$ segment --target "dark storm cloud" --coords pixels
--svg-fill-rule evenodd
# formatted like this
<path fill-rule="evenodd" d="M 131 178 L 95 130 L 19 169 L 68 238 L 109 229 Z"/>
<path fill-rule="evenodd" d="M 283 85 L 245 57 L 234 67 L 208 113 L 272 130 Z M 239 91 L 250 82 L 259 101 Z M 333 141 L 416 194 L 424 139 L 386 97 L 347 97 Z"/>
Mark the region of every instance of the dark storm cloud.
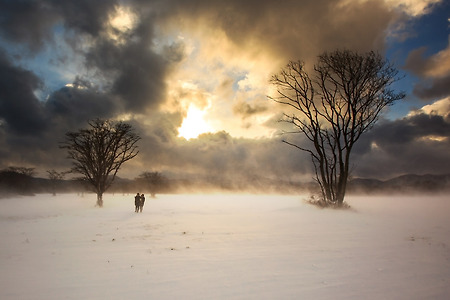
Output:
<path fill-rule="evenodd" d="M 86 0 L 74 1 L 3 1 L 0 12 L 0 21 L 2 25 L 0 31 L 5 38 L 20 45 L 24 44 L 34 51 L 40 48 L 47 41 L 54 40 L 54 35 L 65 30 L 69 33 L 66 37 L 68 42 L 85 58 L 85 68 L 98 71 L 97 76 L 107 78 L 113 93 L 117 93 L 117 99 L 123 102 L 125 107 L 137 112 L 147 105 L 155 107 L 164 100 L 164 80 L 169 62 L 180 55 L 174 48 L 167 52 L 168 58 L 155 53 L 151 48 L 154 41 L 154 26 L 155 18 L 151 15 L 141 15 L 137 26 L 130 32 L 123 33 L 124 43 L 116 44 L 105 38 L 105 30 L 107 22 L 117 7 L 117 1 L 90 1 Z M 81 43 L 83 36 L 78 34 L 89 36 L 92 42 L 91 46 L 83 50 L 78 48 Z M 64 27 L 55 28 L 60 25 Z"/>
<path fill-rule="evenodd" d="M 40 102 L 33 94 L 34 85 L 25 90 L 24 78 L 28 76 L 21 76 L 21 90 L 13 88 L 13 92 L 5 93 L 8 89 L 4 88 L 0 79 L 0 112 L 6 115 L 0 115 L 1 124 L 0 128 L 2 140 L 0 147 L 0 153 L 4 154 L 0 160 L 2 166 L 23 164 L 41 168 L 41 173 L 46 169 L 62 167 L 68 169 L 69 162 L 64 159 L 65 155 L 59 148 L 59 143 L 63 141 L 66 132 L 86 127 L 88 121 L 98 117 L 111 118 L 117 114 L 117 106 L 110 96 L 103 93 L 97 93 L 94 88 L 65 87 L 52 93 L 45 103 Z M 12 77 L 11 69 L 8 76 Z M 12 83 L 12 88 L 18 85 Z"/>
<path fill-rule="evenodd" d="M 374 129 L 368 136 L 373 136 L 373 140 L 379 146 L 384 148 L 391 147 L 395 147 L 395 145 L 407 145 L 427 136 L 437 136 L 450 138 L 450 123 L 445 120 L 443 116 L 420 113 L 420 114 L 415 115 L 398 120 L 381 124 Z"/>
<path fill-rule="evenodd" d="M 356 146 L 353 155 L 355 165 L 354 175 L 363 177 L 387 178 L 407 173 L 423 174 L 430 173 L 447 173 L 450 168 L 450 162 L 448 149 L 450 149 L 450 118 L 434 114 L 421 113 L 398 120 L 381 122 L 365 135 L 361 139 Z"/>
<path fill-rule="evenodd" d="M 10 41 L 17 43 L 24 43 L 31 52 L 34 52 L 38 50 L 43 46 L 45 41 L 51 40 L 52 35 L 50 31 L 57 17 L 51 6 L 47 5 L 44 1 L 26 1 L 0 0 L 0 35 Z"/>
<path fill-rule="evenodd" d="M 138 112 L 147 106 L 155 108 L 165 100 L 164 95 L 165 85 L 164 80 L 167 65 L 162 57 L 148 50 L 148 45 L 142 45 L 141 43 L 119 46 L 107 41 L 102 41 L 90 50 L 86 57 L 88 65 L 91 67 L 95 66 L 101 73 L 113 75 L 111 92 L 119 96 L 126 108 L 134 112 Z"/>
<path fill-rule="evenodd" d="M 181 19 L 194 27 L 203 24 L 223 29 L 230 40 L 241 47 L 246 48 L 263 47 L 265 51 L 270 51 L 274 54 L 289 59 L 301 59 L 305 60 L 314 59 L 320 52 L 344 47 L 364 51 L 376 49 L 381 50 L 384 44 L 385 31 L 394 16 L 393 12 L 388 10 L 381 1 L 356 1 L 347 4 L 343 4 L 336 1 L 320 0 L 298 1 L 264 1 L 252 0 L 246 1 L 232 0 L 228 1 L 214 0 L 195 0 L 193 1 L 166 1 L 173 11 L 177 12 L 174 18 Z"/>
<path fill-rule="evenodd" d="M 99 1 L 85 0 L 67 1 L 53 0 L 43 1 L 43 2 L 52 7 L 61 17 L 65 26 L 72 29 L 94 36 L 97 36 L 103 28 L 105 23 L 108 19 L 110 14 L 114 11 L 115 7 L 119 2 L 115 0 L 103 0 Z"/>
<path fill-rule="evenodd" d="M 124 39 L 124 42 L 116 42 L 103 36 L 97 37 L 85 55 L 86 67 L 98 71 L 100 75 L 107 78 L 110 82 L 111 91 L 122 103 L 125 109 L 131 112 L 140 112 L 144 109 L 157 109 L 159 105 L 165 101 L 166 84 L 165 79 L 170 74 L 169 70 L 172 65 L 177 63 L 184 57 L 182 45 L 174 43 L 164 46 L 162 53 L 156 53 L 153 47 L 155 40 L 155 23 L 157 19 L 152 13 L 141 13 L 134 29 L 121 34 L 120 38 Z"/>
<path fill-rule="evenodd" d="M 423 56 L 426 51 L 426 47 L 421 47 L 421 48 L 411 51 L 408 56 L 405 63 L 405 67 L 406 69 L 411 71 L 416 74 L 423 76 L 424 74 L 429 68 L 426 61 Z"/>
<path fill-rule="evenodd" d="M 410 52 L 405 63 L 405 69 L 411 71 L 416 75 L 423 79 L 423 80 L 417 83 L 414 88 L 414 94 L 420 98 L 426 100 L 443 98 L 450 95 L 450 50 L 448 48 L 430 57 L 425 57 L 427 47 L 422 47 Z"/>
<path fill-rule="evenodd" d="M 110 14 L 115 8 L 117 1 L 113 0 L 92 1 L 88 0 L 65 1 L 53 0 L 38 0 L 30 1 L 0 0 L 0 29 L 1 35 L 14 42 L 19 43 L 25 43 L 29 46 L 31 50 L 38 50 L 47 41 L 52 40 L 53 34 L 51 28 L 61 22 L 67 28 L 95 36 L 101 31 Z"/>
<path fill-rule="evenodd" d="M 147 108 L 156 109 L 165 99 L 165 79 L 168 67 L 182 58 L 182 48 L 169 45 L 162 54 L 156 54 L 152 48 L 154 41 L 154 18 L 150 15 L 141 15 L 137 26 L 124 32 L 113 32 L 120 36 L 121 42 L 113 43 L 108 37 L 108 19 L 116 10 L 117 1 L 0 1 L 0 37 L 15 48 L 12 57 L 0 52 L 0 123 L 3 142 L 0 151 L 8 154 L 2 157 L 1 166 L 21 162 L 38 165 L 41 158 L 49 163 L 54 157 L 59 157 L 57 143 L 64 137 L 64 133 L 85 126 L 88 120 L 99 117 L 112 118 L 124 113 L 135 112 L 143 113 Z M 81 57 L 80 61 L 93 77 L 76 77 L 72 86 L 62 87 L 52 92 L 43 103 L 34 94 L 45 88 L 44 81 L 26 67 L 22 55 L 36 54 L 47 45 L 51 48 L 56 46 L 56 35 L 63 35 L 68 45 L 74 47 L 73 51 Z M 73 61 L 72 57 L 50 57 L 51 61 L 61 61 L 60 68 Z M 22 135 L 40 133 L 39 140 Z M 93 79 L 100 85 L 94 86 L 90 83 Z M 50 144 L 53 148 L 48 152 Z M 20 155 L 16 154 L 25 151 Z"/>
<path fill-rule="evenodd" d="M 45 108 L 48 114 L 51 115 L 54 122 L 58 122 L 57 119 L 66 124 L 71 124 L 75 128 L 95 118 L 111 118 L 115 116 L 119 110 L 112 96 L 107 94 L 98 92 L 95 88 L 86 88 L 74 86 L 75 87 L 65 87 L 52 93 L 45 104 Z"/>
<path fill-rule="evenodd" d="M 442 78 L 438 78 L 433 80 L 428 80 L 431 82 L 426 82 L 428 81 L 418 83 L 414 88 L 414 94 L 418 96 L 419 98 L 427 100 L 443 98 L 450 95 L 450 75 Z"/>
<path fill-rule="evenodd" d="M 0 119 L 7 123 L 5 125 L 15 133 L 27 135 L 40 133 L 46 126 L 46 120 L 44 112 L 40 103 L 33 92 L 42 86 L 41 80 L 32 72 L 16 66 L 12 65 L 4 52 L 0 50 Z"/>

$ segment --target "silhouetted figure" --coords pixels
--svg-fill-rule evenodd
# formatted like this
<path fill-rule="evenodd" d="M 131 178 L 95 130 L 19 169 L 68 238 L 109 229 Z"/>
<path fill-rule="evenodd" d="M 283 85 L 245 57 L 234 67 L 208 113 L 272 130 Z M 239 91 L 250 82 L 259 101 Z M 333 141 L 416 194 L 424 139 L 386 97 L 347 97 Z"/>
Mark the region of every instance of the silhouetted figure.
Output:
<path fill-rule="evenodd" d="M 138 213 L 139 211 L 139 209 L 141 205 L 141 198 L 139 193 L 137 193 L 135 197 L 135 212 Z"/>
<path fill-rule="evenodd" d="M 141 194 L 140 199 L 140 211 L 142 214 L 143 207 L 145 202 L 145 198 L 144 194 Z"/>

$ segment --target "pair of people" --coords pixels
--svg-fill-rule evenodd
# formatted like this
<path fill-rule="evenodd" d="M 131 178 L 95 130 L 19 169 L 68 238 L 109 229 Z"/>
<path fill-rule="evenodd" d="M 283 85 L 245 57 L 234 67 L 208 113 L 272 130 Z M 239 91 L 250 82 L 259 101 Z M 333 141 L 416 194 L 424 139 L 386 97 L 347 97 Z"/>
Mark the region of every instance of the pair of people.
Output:
<path fill-rule="evenodd" d="M 144 194 L 141 194 L 141 196 L 138 192 L 135 197 L 135 211 L 136 213 L 141 212 L 142 214 L 143 207 L 145 202 L 145 198 Z"/>

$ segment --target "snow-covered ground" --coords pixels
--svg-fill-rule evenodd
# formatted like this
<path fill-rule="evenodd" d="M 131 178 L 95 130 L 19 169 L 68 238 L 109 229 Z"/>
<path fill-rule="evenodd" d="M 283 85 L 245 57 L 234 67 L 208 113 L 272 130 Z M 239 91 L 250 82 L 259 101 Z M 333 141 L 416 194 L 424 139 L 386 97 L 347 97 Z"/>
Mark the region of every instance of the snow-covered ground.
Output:
<path fill-rule="evenodd" d="M 160 195 L 155 199 L 147 198 L 143 213 L 134 213 L 134 195 L 104 195 L 105 205 L 102 209 L 94 207 L 95 195 L 89 194 L 82 197 L 75 194 L 55 196 L 45 195 L 0 199 L 0 299 L 268 299 L 450 299 L 450 196 L 383 197 L 355 196 L 346 198 L 353 210 L 322 210 L 304 203 L 301 196 L 249 195 Z"/>

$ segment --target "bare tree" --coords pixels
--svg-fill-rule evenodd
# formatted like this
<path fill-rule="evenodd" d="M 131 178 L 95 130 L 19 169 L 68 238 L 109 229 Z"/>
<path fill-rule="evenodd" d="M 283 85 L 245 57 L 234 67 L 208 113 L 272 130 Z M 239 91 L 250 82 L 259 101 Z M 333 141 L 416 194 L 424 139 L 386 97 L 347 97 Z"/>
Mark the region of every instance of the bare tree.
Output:
<path fill-rule="evenodd" d="M 82 174 L 85 180 L 91 184 L 97 194 L 97 206 L 103 207 L 103 193 L 110 187 L 123 163 L 135 157 L 139 152 L 136 143 L 141 139 L 134 131 L 131 125 L 121 122 L 112 122 L 108 120 L 96 119 L 89 122 L 89 129 L 81 129 L 76 132 L 70 132 L 66 133 L 66 138 L 60 148 L 67 149 L 69 158 L 74 160 L 73 165 L 72 172 L 78 173 Z"/>
<path fill-rule="evenodd" d="M 354 145 L 363 133 L 369 130 L 377 120 L 383 108 L 405 97 L 404 93 L 395 93 L 390 87 L 397 79 L 398 72 L 390 63 L 375 52 L 361 54 L 348 50 L 337 50 L 330 53 L 325 53 L 320 55 L 311 75 L 305 70 L 304 63 L 300 61 L 292 61 L 276 75 L 272 76 L 271 83 L 277 87 L 277 95 L 271 98 L 277 102 L 293 108 L 293 114 L 284 114 L 284 121 L 293 125 L 294 132 L 301 133 L 310 141 L 309 146 L 296 143 L 286 140 L 282 142 L 310 153 L 315 171 L 315 178 L 321 190 L 321 200 L 324 204 L 342 206 L 349 176 L 350 155 Z"/>
<path fill-rule="evenodd" d="M 164 184 L 165 178 L 161 173 L 157 172 L 143 172 L 143 173 L 139 175 L 139 179 L 143 181 L 148 189 L 150 193 L 152 198 L 154 198 L 156 194 L 162 186 Z"/>
<path fill-rule="evenodd" d="M 53 170 L 49 170 L 45 171 L 48 173 L 48 178 L 50 179 L 52 187 L 52 192 L 53 196 L 56 196 L 56 186 L 58 182 L 59 181 L 63 180 L 67 172 L 57 172 L 56 170 L 52 169 Z"/>
<path fill-rule="evenodd" d="M 24 175 L 28 177 L 33 177 L 35 174 L 34 168 L 18 167 L 17 167 L 12 166 L 8 168 L 9 171 Z"/>

